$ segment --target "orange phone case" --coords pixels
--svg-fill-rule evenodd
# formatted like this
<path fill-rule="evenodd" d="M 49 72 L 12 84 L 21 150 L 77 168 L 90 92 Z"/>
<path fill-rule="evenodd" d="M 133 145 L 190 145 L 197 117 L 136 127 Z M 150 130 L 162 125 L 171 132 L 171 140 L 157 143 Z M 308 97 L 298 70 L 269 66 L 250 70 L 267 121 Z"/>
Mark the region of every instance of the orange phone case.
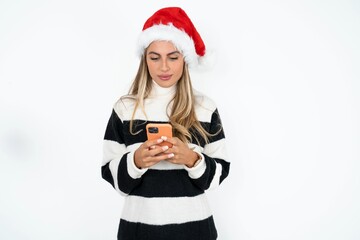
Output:
<path fill-rule="evenodd" d="M 166 123 L 150 123 L 146 125 L 146 131 L 148 140 L 153 140 L 161 138 L 163 136 L 170 138 L 172 137 L 172 127 L 170 124 Z M 162 142 L 158 145 L 162 146 L 167 145 L 168 147 L 172 147 L 172 144 L 167 142 Z"/>

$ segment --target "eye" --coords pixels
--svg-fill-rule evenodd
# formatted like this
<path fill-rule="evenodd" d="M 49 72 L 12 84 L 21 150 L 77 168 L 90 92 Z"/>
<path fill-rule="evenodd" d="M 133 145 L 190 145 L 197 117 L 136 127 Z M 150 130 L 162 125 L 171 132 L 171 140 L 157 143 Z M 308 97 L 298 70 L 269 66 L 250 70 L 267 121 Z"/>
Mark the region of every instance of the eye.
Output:
<path fill-rule="evenodd" d="M 160 55 L 156 53 L 152 52 L 150 52 L 147 57 L 148 57 L 148 59 L 152 61 L 156 61 L 160 59 Z"/>
<path fill-rule="evenodd" d="M 176 56 L 169 56 L 169 58 L 170 60 L 175 61 L 179 59 L 179 57 L 175 55 Z"/>

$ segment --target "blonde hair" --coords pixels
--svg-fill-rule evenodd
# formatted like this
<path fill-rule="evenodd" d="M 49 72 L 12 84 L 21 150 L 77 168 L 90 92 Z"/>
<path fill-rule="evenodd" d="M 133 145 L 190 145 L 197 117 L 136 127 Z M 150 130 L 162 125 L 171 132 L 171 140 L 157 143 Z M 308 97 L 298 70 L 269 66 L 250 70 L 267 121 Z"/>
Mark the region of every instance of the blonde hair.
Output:
<path fill-rule="evenodd" d="M 200 141 L 199 137 L 201 137 L 205 143 L 209 143 L 209 137 L 213 134 L 208 133 L 203 127 L 197 118 L 195 110 L 195 100 L 189 72 L 188 65 L 184 63 L 183 73 L 177 84 L 176 92 L 173 99 L 168 104 L 172 103 L 172 107 L 169 118 L 169 122 L 173 127 L 173 132 L 174 136 L 179 138 L 182 142 L 189 143 L 194 140 L 200 145 Z M 133 132 L 134 118 L 137 109 L 140 108 L 146 116 L 144 105 L 144 101 L 150 94 L 152 87 L 152 79 L 149 73 L 145 55 L 143 53 L 136 76 L 129 90 L 129 94 L 135 101 L 135 105 L 130 122 L 130 133 L 134 135 L 140 132 Z"/>

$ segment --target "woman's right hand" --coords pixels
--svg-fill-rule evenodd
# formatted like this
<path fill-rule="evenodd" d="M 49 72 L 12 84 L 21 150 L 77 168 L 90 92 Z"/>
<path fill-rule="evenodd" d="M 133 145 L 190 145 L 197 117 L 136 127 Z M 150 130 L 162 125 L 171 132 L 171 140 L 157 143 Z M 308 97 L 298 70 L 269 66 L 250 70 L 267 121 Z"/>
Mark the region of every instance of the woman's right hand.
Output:
<path fill-rule="evenodd" d="M 142 168 L 148 168 L 154 165 L 159 162 L 170 158 L 174 156 L 171 154 L 161 154 L 164 152 L 168 150 L 168 146 L 159 146 L 159 144 L 164 140 L 160 138 L 161 139 L 153 140 L 149 140 L 140 145 L 138 149 L 135 151 L 134 156 L 134 162 L 136 166 L 137 167 L 141 169 Z"/>

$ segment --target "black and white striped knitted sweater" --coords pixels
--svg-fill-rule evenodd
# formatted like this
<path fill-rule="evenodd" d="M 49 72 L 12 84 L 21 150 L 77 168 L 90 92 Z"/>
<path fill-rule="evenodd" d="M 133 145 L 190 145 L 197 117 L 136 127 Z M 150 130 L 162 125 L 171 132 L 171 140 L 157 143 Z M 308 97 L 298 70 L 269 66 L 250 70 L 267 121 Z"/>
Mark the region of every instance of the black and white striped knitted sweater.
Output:
<path fill-rule="evenodd" d="M 211 99 L 195 91 L 196 105 L 196 114 L 203 127 L 209 132 L 218 134 L 210 138 L 210 142 L 206 145 L 204 141 L 190 143 L 189 147 L 193 148 L 203 158 L 194 168 L 189 168 L 184 165 L 178 165 L 163 161 L 147 169 L 139 169 L 135 166 L 133 158 L 134 152 L 146 139 L 145 125 L 149 122 L 168 122 L 167 111 L 171 108 L 168 104 L 175 94 L 176 86 L 168 88 L 163 88 L 153 82 L 152 94 L 144 101 L 146 117 L 140 109 L 135 115 L 135 131 L 143 130 L 133 136 L 128 129 L 134 106 L 134 100 L 124 98 L 115 103 L 114 107 L 107 126 L 104 139 L 104 154 L 102 166 L 102 177 L 107 181 L 121 194 L 125 196 L 125 201 L 119 227 L 118 239 L 127 240 L 210 240 L 217 239 L 217 233 L 212 214 L 204 191 L 218 186 L 228 176 L 230 163 L 226 159 L 225 138 L 217 108 Z"/>

